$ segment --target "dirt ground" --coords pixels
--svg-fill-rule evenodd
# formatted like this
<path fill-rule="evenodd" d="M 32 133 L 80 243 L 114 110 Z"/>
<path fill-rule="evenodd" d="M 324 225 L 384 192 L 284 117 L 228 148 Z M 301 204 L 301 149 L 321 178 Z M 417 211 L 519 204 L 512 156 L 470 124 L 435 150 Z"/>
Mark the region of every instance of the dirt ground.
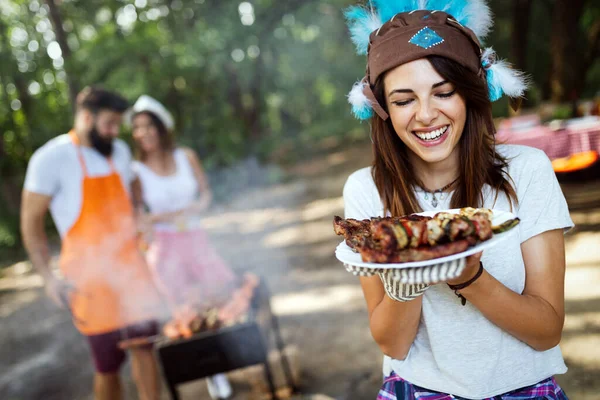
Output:
<path fill-rule="evenodd" d="M 325 143 L 320 154 L 295 166 L 288 171 L 294 177 L 283 184 L 244 193 L 226 205 L 218 206 L 204 221 L 204 225 L 223 256 L 235 270 L 256 272 L 267 278 L 272 295 L 272 305 L 278 316 L 285 342 L 296 348 L 301 375 L 300 382 L 303 395 L 322 394 L 338 400 L 357 400 L 374 399 L 381 381 L 381 354 L 370 336 L 364 302 L 357 279 L 347 273 L 335 259 L 333 251 L 339 240 L 331 230 L 332 215 L 343 215 L 342 188 L 349 173 L 370 163 L 370 148 L 366 143 L 345 146 L 342 150 L 334 143 Z M 28 263 L 22 262 L 4 270 L 0 285 L 0 400 L 35 400 L 92 399 L 91 386 L 92 368 L 84 339 L 74 329 L 66 312 L 52 305 L 44 296 L 40 277 L 31 271 Z M 569 369 L 568 373 L 557 378 L 572 400 L 600 399 L 600 183 L 565 184 L 564 188 L 577 228 L 567 235 L 566 322 L 561 346 Z M 182 399 L 208 399 L 205 382 L 199 381 L 181 386 Z M 234 400 L 251 399 L 246 374 L 230 374 L 236 392 Z M 126 370 L 126 399 L 136 398 L 129 374 Z"/>

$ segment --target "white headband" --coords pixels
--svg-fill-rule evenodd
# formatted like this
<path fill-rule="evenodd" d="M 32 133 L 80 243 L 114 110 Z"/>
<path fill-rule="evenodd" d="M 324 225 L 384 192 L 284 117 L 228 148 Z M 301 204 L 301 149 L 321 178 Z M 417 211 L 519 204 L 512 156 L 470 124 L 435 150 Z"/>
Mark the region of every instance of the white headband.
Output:
<path fill-rule="evenodd" d="M 134 115 L 143 112 L 149 112 L 155 115 L 159 118 L 166 128 L 170 130 L 174 127 L 174 121 L 172 116 L 170 112 L 158 101 L 151 97 L 147 95 L 141 95 L 130 110 L 129 109 L 127 120 L 130 125 Z"/>

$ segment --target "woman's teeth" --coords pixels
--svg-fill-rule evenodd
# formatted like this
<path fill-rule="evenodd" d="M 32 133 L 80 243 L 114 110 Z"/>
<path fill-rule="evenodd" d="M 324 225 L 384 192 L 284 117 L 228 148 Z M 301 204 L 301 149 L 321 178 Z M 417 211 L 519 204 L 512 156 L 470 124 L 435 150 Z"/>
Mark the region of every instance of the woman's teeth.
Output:
<path fill-rule="evenodd" d="M 416 136 L 420 138 L 422 140 L 428 141 L 435 140 L 439 139 L 447 130 L 449 126 L 445 126 L 441 128 L 434 131 L 428 132 L 414 132 Z"/>

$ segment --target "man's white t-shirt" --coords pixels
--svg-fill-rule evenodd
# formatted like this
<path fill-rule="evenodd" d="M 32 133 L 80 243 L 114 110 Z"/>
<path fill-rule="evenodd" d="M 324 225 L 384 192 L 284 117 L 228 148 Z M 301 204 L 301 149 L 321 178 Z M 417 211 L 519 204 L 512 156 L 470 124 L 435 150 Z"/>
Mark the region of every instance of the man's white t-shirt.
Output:
<path fill-rule="evenodd" d="M 391 370 L 404 379 L 418 386 L 471 399 L 487 398 L 531 385 L 566 370 L 559 345 L 547 351 L 537 351 L 491 323 L 469 302 L 463 307 L 460 300 L 445 284 L 432 285 L 424 294 L 421 319 L 417 334 L 405 360 L 397 360 L 384 356 L 384 374 L 389 375 Z M 514 292 L 522 293 L 525 285 L 525 269 L 520 244 L 532 237 L 549 230 L 571 228 L 573 223 L 570 217 L 568 207 L 548 157 L 541 150 L 517 145 L 497 145 L 497 151 L 509 160 L 508 172 L 513 181 L 519 203 L 512 210 L 521 219 L 517 233 L 503 241 L 501 245 L 485 250 L 481 261 L 489 273 Z M 371 168 L 364 168 L 352 174 L 344 186 L 345 217 L 359 219 L 383 216 L 383 205 L 371 175 Z M 484 190 L 484 207 L 511 211 L 509 202 L 505 195 L 499 193 L 498 198 L 487 186 Z M 423 191 L 417 190 L 416 194 L 423 211 L 449 209 L 451 194 L 439 200 L 438 207 L 433 207 Z"/>
<path fill-rule="evenodd" d="M 24 186 L 25 190 L 36 193 L 51 196 L 50 212 L 59 233 L 62 238 L 74 224 L 80 215 L 82 203 L 82 183 L 84 175 L 79 159 L 76 148 L 68 134 L 63 134 L 51 140 L 34 152 L 28 164 Z M 128 193 L 133 176 L 131 169 L 131 153 L 126 143 L 116 138 L 113 150 L 112 161 Z M 93 148 L 80 146 L 88 176 L 93 177 L 108 176 L 111 172 L 109 160 Z"/>

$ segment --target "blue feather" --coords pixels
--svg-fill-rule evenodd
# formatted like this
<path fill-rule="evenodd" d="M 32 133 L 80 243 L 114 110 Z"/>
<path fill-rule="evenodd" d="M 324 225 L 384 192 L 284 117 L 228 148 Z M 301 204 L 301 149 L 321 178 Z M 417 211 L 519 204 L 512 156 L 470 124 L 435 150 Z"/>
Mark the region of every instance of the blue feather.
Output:
<path fill-rule="evenodd" d="M 503 95 L 503 91 L 501 87 L 500 83 L 497 78 L 498 78 L 494 73 L 492 68 L 488 68 L 486 72 L 486 76 L 488 87 L 489 97 L 492 102 L 500 99 Z"/>
<path fill-rule="evenodd" d="M 464 26 L 470 26 L 469 15 L 467 11 L 468 9 L 468 2 L 464 0 L 453 0 L 450 5 L 447 12 L 451 15 L 460 23 Z"/>
<path fill-rule="evenodd" d="M 381 22 L 378 16 L 373 14 L 368 10 L 359 6 L 350 6 L 344 13 L 351 34 L 351 38 L 355 45 L 357 50 L 357 53 L 363 55 L 367 54 L 370 33 L 381 26 Z"/>
<path fill-rule="evenodd" d="M 422 9 L 443 11 L 451 15 L 461 24 L 473 30 L 480 40 L 487 35 L 492 24 L 490 11 L 487 5 L 487 0 L 370 0 L 369 3 L 373 5 L 374 10 L 378 15 L 380 24 L 387 22 L 395 15 L 399 13 Z M 352 31 L 353 39 L 359 48 L 363 49 L 361 55 L 366 51 L 365 41 L 369 42 L 365 37 L 365 32 L 368 26 L 372 26 L 371 9 L 355 6 L 350 8 L 345 13 Z M 369 33 L 376 29 L 374 27 Z"/>
<path fill-rule="evenodd" d="M 451 15 L 459 22 L 466 26 L 468 21 L 465 19 L 465 11 L 468 7 L 468 2 L 464 0 L 453 0 L 447 3 L 446 12 Z"/>
<path fill-rule="evenodd" d="M 465 25 L 464 11 L 468 4 L 467 0 L 428 0 L 426 9 L 434 11 L 433 10 L 443 11 L 451 15 L 459 22 L 464 25 Z"/>
<path fill-rule="evenodd" d="M 390 20 L 395 14 L 403 12 L 408 12 L 417 9 L 419 4 L 418 0 L 373 0 L 374 5 L 378 11 L 381 18 L 383 22 Z"/>
<path fill-rule="evenodd" d="M 360 120 L 365 120 L 369 119 L 373 117 L 373 110 L 372 108 L 368 106 L 364 106 L 360 107 L 352 106 L 352 112 L 355 118 L 356 118 Z"/>

